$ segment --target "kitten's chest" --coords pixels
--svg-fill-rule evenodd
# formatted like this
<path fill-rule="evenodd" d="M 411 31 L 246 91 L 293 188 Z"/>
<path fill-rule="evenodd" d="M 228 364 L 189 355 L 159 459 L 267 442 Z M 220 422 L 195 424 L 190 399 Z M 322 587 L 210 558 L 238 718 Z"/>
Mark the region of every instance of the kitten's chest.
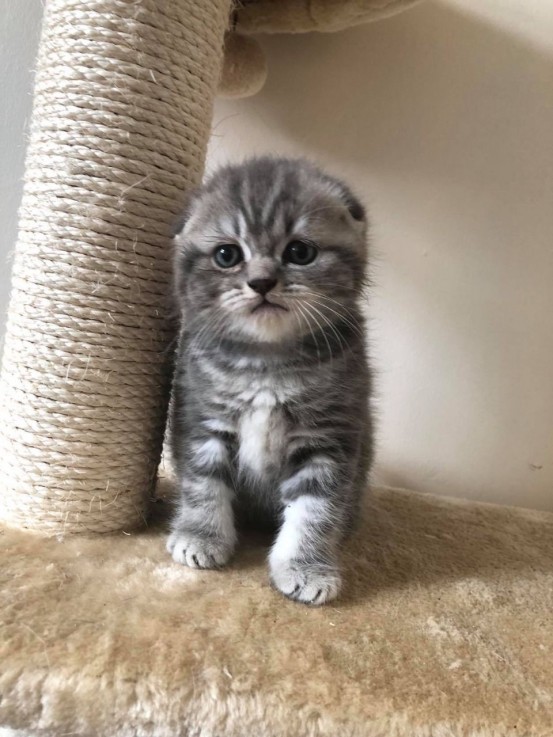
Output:
<path fill-rule="evenodd" d="M 277 394 L 269 389 L 260 388 L 244 406 L 238 422 L 238 465 L 241 472 L 260 477 L 275 474 L 281 467 L 284 459 L 288 422 L 283 405 L 279 402 Z"/>

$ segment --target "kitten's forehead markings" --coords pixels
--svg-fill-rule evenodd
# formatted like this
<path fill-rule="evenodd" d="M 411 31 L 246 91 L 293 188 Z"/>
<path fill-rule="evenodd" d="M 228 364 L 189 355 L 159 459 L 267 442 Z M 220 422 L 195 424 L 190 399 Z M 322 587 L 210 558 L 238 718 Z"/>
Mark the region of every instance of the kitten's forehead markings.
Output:
<path fill-rule="evenodd" d="M 244 241 L 246 239 L 248 230 L 245 216 L 242 210 L 238 209 L 236 213 L 237 234 L 240 239 Z"/>
<path fill-rule="evenodd" d="M 240 184 L 233 191 L 228 193 L 229 200 L 234 212 L 239 213 L 247 220 L 253 221 L 253 213 L 251 209 L 252 199 L 250 192 L 249 182 L 247 177 L 241 179 Z"/>
<path fill-rule="evenodd" d="M 243 229 L 240 220 L 240 213 L 224 212 L 217 219 L 212 226 L 197 227 L 204 244 L 202 250 L 207 251 L 219 245 L 223 245 L 229 243 L 238 243 L 242 249 L 245 261 L 251 259 L 252 254 L 249 245 L 242 235 Z M 193 232 L 195 226 L 201 226 L 201 222 L 198 223 L 191 219 L 187 227 L 188 232 Z"/>
<path fill-rule="evenodd" d="M 214 221 L 214 231 L 221 242 L 232 242 L 239 239 L 239 228 L 236 213 L 225 211 L 218 215 Z"/>
<path fill-rule="evenodd" d="M 294 224 L 293 230 L 293 234 L 292 239 L 294 236 L 299 237 L 301 233 L 307 231 L 311 223 L 310 220 L 310 216 L 306 214 L 302 214 L 299 218 L 297 218 Z"/>
<path fill-rule="evenodd" d="M 270 190 L 267 194 L 266 199 L 262 208 L 261 215 L 262 223 L 267 227 L 272 227 L 276 225 L 275 220 L 281 198 L 283 191 L 283 185 L 282 172 L 278 171 L 277 170 Z"/>
<path fill-rule="evenodd" d="M 244 213 L 239 209 L 236 214 L 236 220 L 238 227 L 238 231 L 236 234 L 243 252 L 245 262 L 251 261 L 252 256 L 252 252 L 247 240 L 248 232 L 248 227 Z"/>
<path fill-rule="evenodd" d="M 200 213 L 197 211 L 193 211 L 191 215 L 186 222 L 179 236 L 185 236 L 192 232 L 197 226 L 200 219 Z"/>

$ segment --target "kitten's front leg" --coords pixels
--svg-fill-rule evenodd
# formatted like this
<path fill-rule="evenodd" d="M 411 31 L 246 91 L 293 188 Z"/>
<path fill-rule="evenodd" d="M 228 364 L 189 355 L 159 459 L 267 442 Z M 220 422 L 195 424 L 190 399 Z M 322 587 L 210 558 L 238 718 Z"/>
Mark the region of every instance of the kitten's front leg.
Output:
<path fill-rule="evenodd" d="M 341 503 L 338 503 L 337 491 L 340 478 L 339 465 L 330 457 L 319 455 L 311 458 L 290 476 L 281 486 L 281 495 L 285 505 L 283 522 L 269 557 L 270 576 L 275 587 L 288 597 L 307 604 L 320 605 L 335 598 L 340 591 L 341 581 L 338 560 L 338 545 L 343 536 L 346 515 Z"/>
<path fill-rule="evenodd" d="M 173 531 L 168 539 L 167 548 L 176 562 L 195 568 L 213 568 L 225 565 L 233 554 L 237 539 L 232 506 L 233 493 L 228 478 L 229 472 L 228 451 L 223 441 L 216 437 L 209 437 L 194 444 L 189 453 L 189 459 L 184 472 L 179 480 L 179 490 L 181 495 L 177 512 L 172 524 Z"/>

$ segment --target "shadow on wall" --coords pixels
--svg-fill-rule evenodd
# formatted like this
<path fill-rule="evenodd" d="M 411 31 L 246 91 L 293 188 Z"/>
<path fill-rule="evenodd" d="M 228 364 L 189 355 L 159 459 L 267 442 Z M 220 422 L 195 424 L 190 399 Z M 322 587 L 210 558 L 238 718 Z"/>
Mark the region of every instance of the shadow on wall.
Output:
<path fill-rule="evenodd" d="M 376 481 L 431 491 L 550 508 L 553 479 L 553 391 L 550 378 L 553 368 L 553 247 L 553 104 L 553 43 L 533 42 L 522 21 L 542 12 L 538 3 L 506 2 L 502 28 L 453 7 L 451 3 L 427 2 L 391 19 L 336 34 L 263 38 L 270 69 L 268 85 L 257 97 L 237 103 L 219 103 L 211 161 L 270 150 L 280 153 L 307 154 L 347 177 L 371 205 L 376 256 L 373 335 L 380 397 L 380 462 Z M 498 16 L 497 6 L 485 1 L 480 7 Z"/>
<path fill-rule="evenodd" d="M 290 133 L 296 141 L 314 153 L 331 152 L 333 158 L 388 171 L 396 169 L 407 175 L 453 177 L 466 180 L 490 178 L 494 184 L 516 174 L 521 191 L 532 185 L 532 172 L 524 171 L 528 146 L 539 146 L 550 137 L 551 107 L 552 58 L 545 50 L 442 4 L 426 3 L 387 21 L 361 26 L 344 33 L 263 37 L 270 64 L 269 84 L 257 99 L 242 102 L 263 111 L 264 122 Z M 531 115 L 536 89 L 544 91 L 544 115 Z M 504 70 L 519 70 L 518 77 L 505 75 Z M 490 128 L 497 128 L 497 138 L 490 137 Z M 473 103 L 477 98 L 482 104 L 476 109 Z"/>

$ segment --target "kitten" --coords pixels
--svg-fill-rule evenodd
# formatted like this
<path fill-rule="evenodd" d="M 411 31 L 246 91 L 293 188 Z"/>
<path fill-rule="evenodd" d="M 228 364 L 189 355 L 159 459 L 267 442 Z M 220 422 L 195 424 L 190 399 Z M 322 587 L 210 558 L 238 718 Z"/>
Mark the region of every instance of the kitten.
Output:
<path fill-rule="evenodd" d="M 372 455 L 372 432 L 368 408 L 369 376 L 365 355 L 364 325 L 359 302 L 366 274 L 366 220 L 364 210 L 345 185 L 303 160 L 260 158 L 219 170 L 190 201 L 181 232 L 176 237 L 175 287 L 183 319 L 176 360 L 171 418 L 171 443 L 180 497 L 167 547 L 175 561 L 200 569 L 225 565 L 233 553 L 237 540 L 235 517 L 261 523 L 273 520 L 280 527 L 268 559 L 272 584 L 286 596 L 305 603 L 321 604 L 334 598 L 340 590 L 339 546 L 355 517 Z"/>

